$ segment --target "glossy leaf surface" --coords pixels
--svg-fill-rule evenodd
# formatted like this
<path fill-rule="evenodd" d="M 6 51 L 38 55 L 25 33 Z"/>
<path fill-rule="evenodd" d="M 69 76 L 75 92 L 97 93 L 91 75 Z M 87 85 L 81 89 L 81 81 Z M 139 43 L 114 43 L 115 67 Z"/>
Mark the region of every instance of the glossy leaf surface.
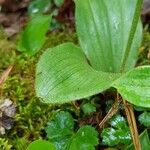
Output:
<path fill-rule="evenodd" d="M 44 102 L 51 103 L 63 103 L 68 102 L 86 97 L 96 94 L 105 90 L 111 87 L 113 80 L 115 80 L 120 75 L 110 73 L 106 73 L 101 71 L 97 71 L 92 68 L 88 63 L 81 49 L 74 45 L 70 43 L 66 43 L 50 49 L 45 52 L 40 59 L 37 66 L 36 73 L 36 90 L 37 96 L 43 98 Z"/>
<path fill-rule="evenodd" d="M 18 43 L 18 45 L 17 49 L 20 51 L 25 52 L 31 55 L 35 54 L 36 53 L 40 50 L 44 43 L 46 39 L 46 35 L 45 35 L 48 30 L 50 22 L 50 16 L 38 15 L 32 19 L 31 20 L 27 25 L 22 33 Z"/>
<path fill-rule="evenodd" d="M 46 129 L 47 137 L 48 137 L 50 141 L 54 143 L 57 150 L 86 150 L 86 149 L 90 150 L 94 150 L 94 145 L 95 147 L 98 143 L 98 132 L 93 127 L 89 126 L 82 126 L 77 132 L 76 134 L 74 131 L 74 122 L 73 118 L 69 112 L 60 111 L 54 116 L 53 120 L 49 121 L 47 126 Z"/>
<path fill-rule="evenodd" d="M 112 127 L 106 128 L 104 128 L 101 134 L 102 138 L 102 142 L 104 145 L 113 146 L 117 145 L 118 144 L 126 144 L 130 143 L 131 139 L 130 131 L 128 126 L 127 125 L 125 120 L 124 117 L 120 116 L 121 115 L 117 115 L 115 116 L 111 119 L 109 123 Z"/>
<path fill-rule="evenodd" d="M 84 126 L 80 128 L 73 139 L 71 144 L 69 150 L 95 150 L 95 146 L 98 145 L 99 141 L 98 143 L 98 133 L 93 127 L 89 126 Z"/>
<path fill-rule="evenodd" d="M 150 107 L 150 66 L 144 66 L 133 69 L 133 70 L 128 72 L 115 82 L 114 86 L 116 87 L 118 91 L 122 96 L 124 99 L 130 102 L 135 105 L 143 107 Z"/>
<path fill-rule="evenodd" d="M 54 145 L 47 141 L 41 140 L 37 140 L 33 142 L 28 146 L 27 150 L 56 150 Z"/>
<path fill-rule="evenodd" d="M 49 121 L 46 128 L 47 137 L 54 143 L 57 149 L 58 150 L 66 150 L 68 148 L 73 132 L 72 130 L 74 129 L 74 121 L 72 117 L 68 112 L 61 111 L 57 113 L 52 121 Z"/>
<path fill-rule="evenodd" d="M 65 0 L 54 0 L 54 2 L 57 7 L 61 7 L 63 5 L 64 1 Z"/>
<path fill-rule="evenodd" d="M 76 23 L 77 31 L 80 43 L 81 46 L 87 57 L 90 61 L 91 65 L 97 70 L 109 72 L 119 72 L 121 68 L 121 64 L 123 60 L 124 54 L 127 44 L 131 27 L 137 0 L 99 0 L 76 0 Z M 142 29 L 140 21 L 138 25 L 131 48 L 131 53 L 130 53 L 125 67 L 125 71 L 126 71 L 134 67 L 137 57 L 138 49 L 140 45 L 142 36 Z"/>
<path fill-rule="evenodd" d="M 138 119 L 140 123 L 147 127 L 150 127 L 150 112 L 144 111 L 146 112 L 144 112 L 140 115 Z"/>
<path fill-rule="evenodd" d="M 44 13 L 45 12 L 48 10 L 52 3 L 52 0 L 43 0 L 45 1 L 41 0 L 32 0 L 32 2 L 31 0 L 29 4 L 28 11 L 29 15 L 31 16 Z"/>

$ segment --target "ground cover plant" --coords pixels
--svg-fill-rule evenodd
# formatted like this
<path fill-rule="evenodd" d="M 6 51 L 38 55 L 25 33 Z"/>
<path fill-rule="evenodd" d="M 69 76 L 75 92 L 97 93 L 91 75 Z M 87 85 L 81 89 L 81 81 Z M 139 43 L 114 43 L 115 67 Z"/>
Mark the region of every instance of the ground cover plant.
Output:
<path fill-rule="evenodd" d="M 2 38 L 3 46 L 1 55 L 8 52 L 4 50 L 5 45 L 9 45 L 12 53 L 6 58 L 1 58 L 2 62 L 0 68 L 5 69 L 11 63 L 16 64 L 13 69 L 11 75 L 6 82 L 1 85 L 2 91 L 1 96 L 3 100 L 0 104 L 1 119 L 0 124 L 0 129 L 6 129 L 5 134 L 0 137 L 0 148 L 5 150 L 14 149 L 22 149 L 33 150 L 38 149 L 67 150 L 82 150 L 86 149 L 91 150 L 98 149 L 123 149 L 128 150 L 139 149 L 146 150 L 150 149 L 149 134 L 149 100 L 149 76 L 150 72 L 149 61 L 149 50 L 150 34 L 145 31 L 142 47 L 140 47 L 142 40 L 142 26 L 139 18 L 142 1 L 135 0 L 131 2 L 128 0 L 120 2 L 119 0 L 98 2 L 98 0 L 91 1 L 83 0 L 84 1 L 76 0 L 76 26 L 77 34 L 68 35 L 59 33 L 46 36 L 46 32 L 51 21 L 51 16 L 47 15 L 39 14 L 29 21 L 25 29 L 21 34 L 17 46 L 6 39 Z M 6 107 L 11 111 L 12 105 L 16 112 L 15 118 L 9 116 L 5 108 L 7 99 L 5 98 L 9 98 L 10 105 Z M 36 79 L 35 83 L 36 91 L 36 96 L 34 90 L 34 73 L 36 62 Z M 5 80 L 3 79 L 5 72 L 1 75 L 1 81 Z M 15 52 L 16 48 L 20 51 L 26 53 Z M 15 123 L 13 124 L 6 121 L 8 119 Z M 77 41 L 76 36 L 79 38 L 79 46 Z M 138 58 L 138 49 L 140 48 L 140 53 Z M 40 30 L 44 24 L 45 28 Z M 138 129 L 136 123 L 138 124 Z"/>

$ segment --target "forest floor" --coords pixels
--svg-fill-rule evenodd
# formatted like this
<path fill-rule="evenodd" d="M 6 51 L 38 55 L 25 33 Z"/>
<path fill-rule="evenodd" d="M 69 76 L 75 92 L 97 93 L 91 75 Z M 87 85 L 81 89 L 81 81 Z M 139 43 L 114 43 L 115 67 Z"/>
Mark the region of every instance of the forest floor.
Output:
<path fill-rule="evenodd" d="M 34 88 L 35 72 L 36 64 L 40 55 L 46 48 L 55 46 L 61 43 L 68 42 L 66 41 L 72 42 L 77 44 L 78 43 L 76 34 L 74 33 L 66 34 L 68 33 L 53 33 L 49 35 L 45 44 L 42 49 L 44 49 L 34 57 L 29 57 L 27 54 L 21 53 L 16 50 L 16 41 L 17 37 L 12 39 L 7 39 L 4 34 L 2 30 L 0 30 L 0 75 L 10 64 L 14 64 L 13 70 L 11 72 L 7 80 L 1 88 L 0 91 L 0 99 L 4 100 L 8 98 L 13 101 L 16 106 L 17 111 L 15 116 L 13 119 L 13 124 L 12 128 L 5 133 L 5 134 L 0 137 L 0 145 L 2 144 L 1 148 L 4 150 L 8 150 L 12 147 L 17 150 L 25 150 L 25 147 L 33 140 L 45 137 L 45 134 L 43 130 L 47 122 L 51 117 L 54 110 L 59 109 L 63 110 L 67 109 L 74 110 L 74 104 L 68 104 L 60 106 L 50 106 L 43 103 L 35 96 Z M 145 30 L 142 45 L 139 51 L 139 57 L 137 65 L 143 65 L 150 64 L 150 32 L 147 30 Z"/>

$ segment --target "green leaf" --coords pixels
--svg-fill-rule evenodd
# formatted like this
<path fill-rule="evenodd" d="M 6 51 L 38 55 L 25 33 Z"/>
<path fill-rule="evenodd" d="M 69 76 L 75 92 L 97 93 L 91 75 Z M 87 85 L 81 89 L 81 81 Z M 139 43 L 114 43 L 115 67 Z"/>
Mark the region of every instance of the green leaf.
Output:
<path fill-rule="evenodd" d="M 33 0 L 29 3 L 28 12 L 30 16 L 31 16 L 44 13 L 45 12 L 46 12 L 51 5 L 52 1 L 51 3 L 52 0 L 43 0 L 45 1 L 41 0 Z"/>
<path fill-rule="evenodd" d="M 121 77 L 114 83 L 114 87 L 116 87 L 118 91 L 122 96 L 124 99 L 135 105 L 143 107 L 150 107 L 150 66 L 143 66 L 134 69 L 128 72 Z"/>
<path fill-rule="evenodd" d="M 48 122 L 46 129 L 47 136 L 50 140 L 51 141 L 54 143 L 57 149 L 58 150 L 66 150 L 70 142 L 72 134 L 73 134 L 74 125 L 74 121 L 72 117 L 68 112 L 61 111 L 59 112 L 58 112 L 52 121 Z"/>
<path fill-rule="evenodd" d="M 28 146 L 27 150 L 56 150 L 54 145 L 51 143 L 47 141 L 41 140 L 37 140 L 33 142 Z"/>
<path fill-rule="evenodd" d="M 146 130 L 140 135 L 140 139 L 142 150 L 149 150 L 150 148 L 150 142 L 147 130 Z M 128 146 L 125 150 L 135 150 L 134 147 L 133 142 L 132 144 Z"/>
<path fill-rule="evenodd" d="M 46 35 L 45 35 L 49 28 L 49 26 L 51 18 L 50 16 L 43 15 L 39 15 L 37 16 L 32 19 L 31 20 L 27 25 L 22 33 L 18 43 L 17 49 L 20 51 L 28 53 L 28 54 L 32 55 L 36 53 L 40 50 L 44 43 L 46 39 Z"/>
<path fill-rule="evenodd" d="M 83 150 L 87 148 L 89 150 L 93 150 L 94 146 L 96 146 L 98 143 L 98 137 L 97 139 L 98 134 L 94 128 L 90 126 L 85 126 L 81 127 L 75 135 L 74 135 L 73 131 L 74 127 L 74 121 L 72 117 L 68 112 L 61 111 L 57 113 L 53 120 L 49 122 L 46 128 L 46 132 L 48 137 L 55 145 L 57 149 L 58 150 L 65 150 L 67 149 L 72 150 L 76 150 L 78 147 L 78 150 Z"/>
<path fill-rule="evenodd" d="M 133 18 L 136 6 L 137 0 L 100 0 L 76 0 L 76 23 L 77 31 L 80 43 L 80 44 L 91 64 L 95 69 L 108 72 L 119 72 L 121 68 L 121 64 L 123 60 L 125 51 L 126 49 L 129 36 Z M 129 55 L 125 69 L 125 71 L 129 70 L 129 69 L 133 68 L 136 62 L 137 58 L 138 49 L 140 45 L 142 37 L 142 29 L 140 21 L 139 21 L 137 29 L 134 38 L 131 48 L 131 52 Z"/>
<path fill-rule="evenodd" d="M 124 118 L 125 117 L 119 116 L 121 115 L 117 115 L 113 117 L 109 122 L 109 124 L 113 127 L 109 128 L 104 128 L 101 134 L 102 138 L 102 142 L 104 145 L 113 146 L 117 145 L 118 144 L 126 144 L 130 143 L 131 139 L 130 131 L 128 127 Z"/>
<path fill-rule="evenodd" d="M 95 105 L 90 103 L 85 103 L 87 104 L 83 104 L 81 108 L 85 115 L 86 114 L 90 114 L 94 112 L 96 112 L 96 106 Z"/>
<path fill-rule="evenodd" d="M 120 115 L 114 115 L 116 116 L 112 117 L 112 119 L 110 119 L 109 123 L 112 127 L 120 129 L 126 128 L 127 126 L 125 118 Z"/>
<path fill-rule="evenodd" d="M 95 148 L 96 144 L 97 146 L 99 142 L 98 141 L 98 132 L 95 130 L 96 129 L 90 126 L 84 126 L 80 128 L 73 139 L 73 140 L 70 146 L 69 150 L 95 150 L 94 146 Z"/>
<path fill-rule="evenodd" d="M 36 92 L 37 96 L 42 98 L 46 103 L 63 103 L 83 98 L 96 94 L 105 90 L 111 87 L 112 81 L 116 79 L 119 75 L 118 74 L 106 73 L 99 71 L 94 70 L 87 62 L 87 61 L 81 49 L 74 45 L 70 43 L 66 43 L 53 48 L 47 50 L 41 57 L 38 63 L 36 70 Z"/>
<path fill-rule="evenodd" d="M 116 137 L 116 130 L 113 128 L 107 128 L 103 129 L 103 130 L 101 134 L 102 139 L 102 143 L 105 145 L 112 146 L 117 145 L 119 143 L 119 139 L 117 135 Z"/>
<path fill-rule="evenodd" d="M 142 110 L 142 112 L 145 111 L 149 111 L 150 109 L 148 108 L 138 106 L 134 106 L 134 109 L 137 111 L 141 112 Z"/>
<path fill-rule="evenodd" d="M 138 119 L 140 123 L 147 127 L 150 127 L 150 112 L 145 112 L 147 111 L 144 112 L 140 115 Z"/>
<path fill-rule="evenodd" d="M 98 134 L 97 132 L 93 127 L 89 126 L 84 126 L 80 128 L 76 134 L 73 132 L 74 128 L 74 121 L 70 113 L 62 111 L 59 111 L 55 116 L 53 120 L 49 122 L 46 128 L 46 132 L 49 139 L 49 140 L 55 144 L 57 150 L 75 150 L 78 148 L 79 148 L 78 150 L 83 150 L 87 148 L 89 150 L 93 150 L 94 146 L 96 146 L 98 143 L 98 137 L 97 139 Z"/>
<path fill-rule="evenodd" d="M 64 1 L 65 0 L 54 0 L 54 2 L 57 7 L 61 7 L 63 5 Z"/>

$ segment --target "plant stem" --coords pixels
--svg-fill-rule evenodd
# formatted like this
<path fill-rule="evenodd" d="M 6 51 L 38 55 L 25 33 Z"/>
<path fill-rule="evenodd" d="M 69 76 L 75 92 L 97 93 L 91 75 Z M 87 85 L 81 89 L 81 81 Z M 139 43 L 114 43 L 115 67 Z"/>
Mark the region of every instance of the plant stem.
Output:
<path fill-rule="evenodd" d="M 128 40 L 127 45 L 124 56 L 121 66 L 121 70 L 119 71 L 123 72 L 125 69 L 126 64 L 131 50 L 131 48 L 133 41 L 134 37 L 137 27 L 139 19 L 140 14 L 143 1 L 144 0 L 137 0 L 136 8 L 135 10 L 133 19 L 130 32 Z"/>
<path fill-rule="evenodd" d="M 135 34 L 137 27 L 138 23 L 141 10 L 142 4 L 143 4 L 143 0 L 137 0 L 137 2 L 134 14 L 132 23 L 130 32 L 128 40 L 127 45 L 121 66 L 120 72 L 124 72 L 126 65 L 131 49 L 131 48 Z M 125 100 L 123 100 L 124 105 L 126 114 L 130 129 L 133 141 L 135 148 L 135 150 L 141 150 L 141 146 L 140 142 L 137 128 L 136 121 L 133 108 L 132 105 Z"/>
<path fill-rule="evenodd" d="M 141 150 L 141 146 L 138 133 L 136 122 L 133 108 L 131 104 L 124 100 L 123 101 L 125 108 L 125 110 L 127 118 L 129 125 L 129 126 L 131 133 L 133 141 L 133 142 L 135 149 L 136 150 Z"/>

